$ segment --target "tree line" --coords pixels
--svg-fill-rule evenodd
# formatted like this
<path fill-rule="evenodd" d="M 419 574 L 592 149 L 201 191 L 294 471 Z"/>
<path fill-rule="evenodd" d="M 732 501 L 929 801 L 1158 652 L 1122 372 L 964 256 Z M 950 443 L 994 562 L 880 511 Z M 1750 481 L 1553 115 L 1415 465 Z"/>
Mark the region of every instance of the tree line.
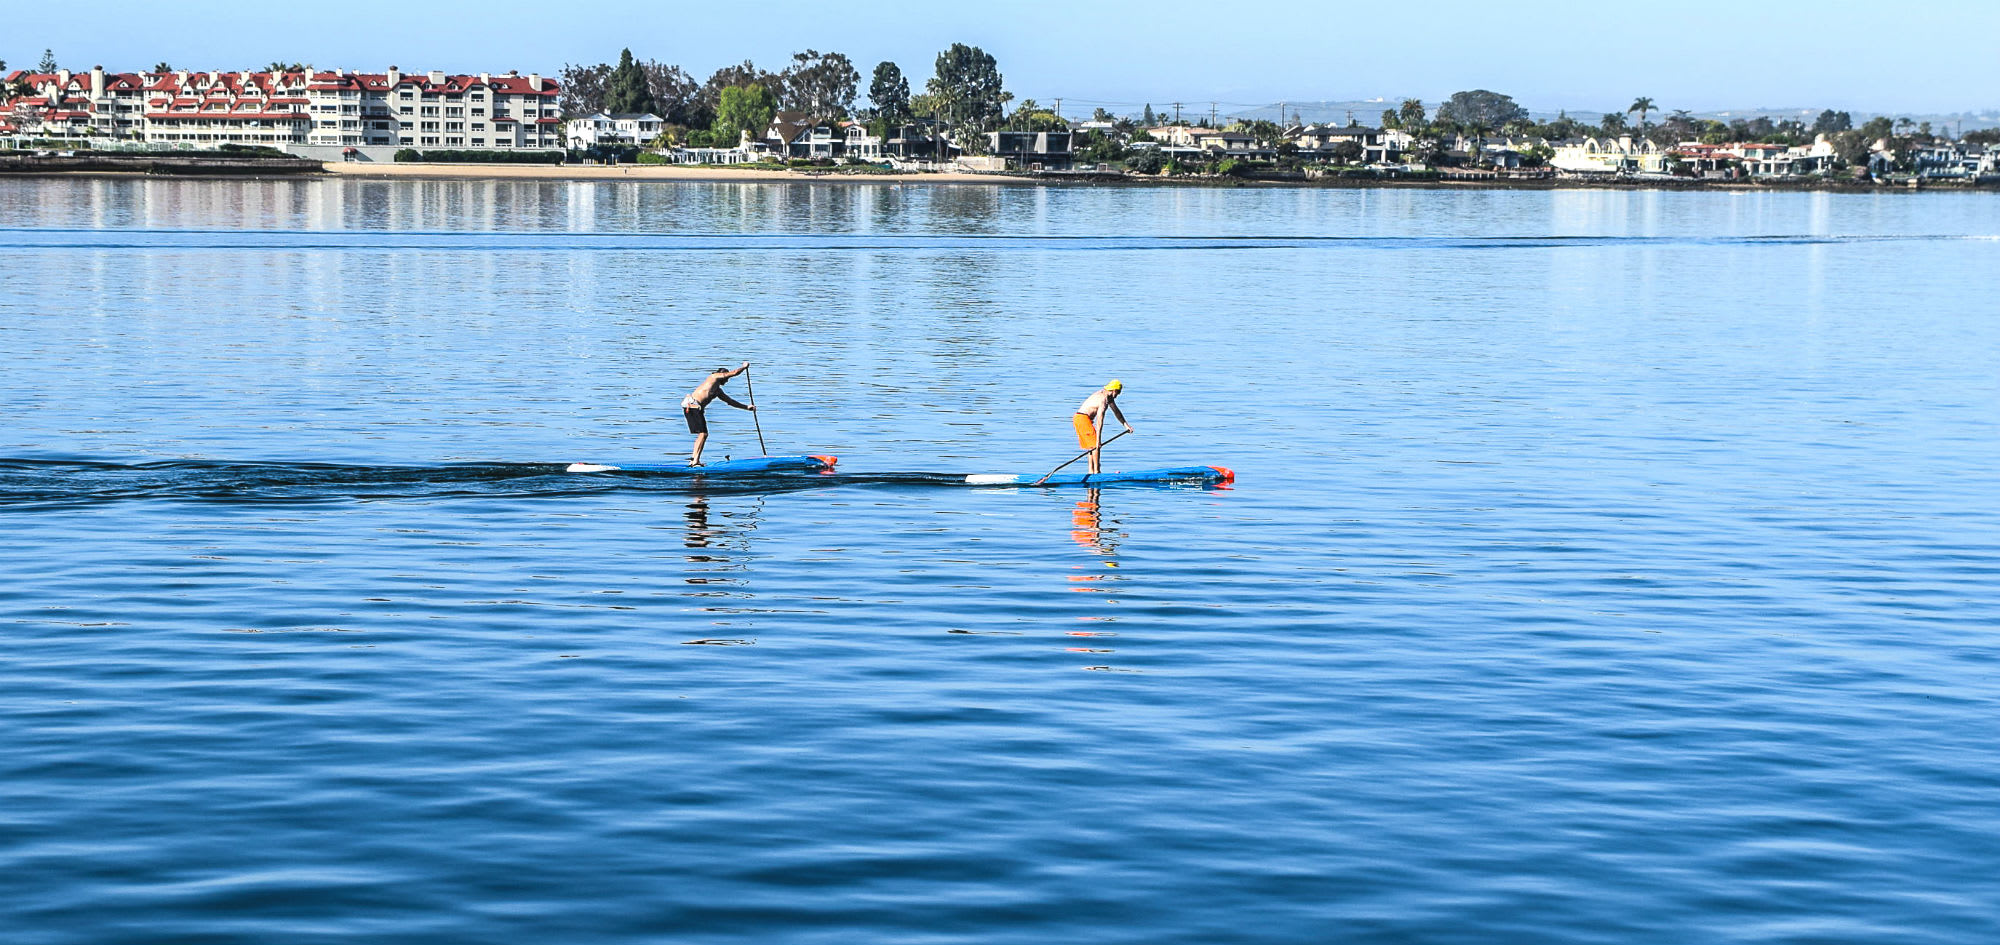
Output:
<path fill-rule="evenodd" d="M 789 63 L 773 73 L 748 60 L 722 67 L 700 82 L 680 66 L 654 60 L 637 60 L 629 49 L 622 50 L 617 63 L 566 64 L 561 73 L 560 105 L 566 117 L 581 117 L 596 113 L 658 115 L 665 123 L 670 144 L 733 146 L 745 130 L 759 136 L 778 111 L 800 112 L 817 122 L 859 118 L 883 128 L 922 118 L 940 121 L 956 132 L 982 132 L 1000 125 L 1009 100 L 995 58 L 974 45 L 954 44 L 936 56 L 932 75 L 915 95 L 899 65 L 887 60 L 876 65 L 871 74 L 865 107 L 856 108 L 861 75 L 847 55 L 810 49 L 795 53 Z"/>

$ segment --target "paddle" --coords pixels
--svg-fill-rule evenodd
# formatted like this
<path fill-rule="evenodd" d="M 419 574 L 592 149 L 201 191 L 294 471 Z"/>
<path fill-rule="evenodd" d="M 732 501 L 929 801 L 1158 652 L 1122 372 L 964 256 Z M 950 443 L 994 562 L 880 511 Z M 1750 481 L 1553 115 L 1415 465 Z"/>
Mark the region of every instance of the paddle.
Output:
<path fill-rule="evenodd" d="M 754 387 L 751 382 L 747 364 L 744 370 L 744 376 L 749 403 L 752 408 L 753 422 L 755 426 L 760 445 L 760 451 L 768 457 L 769 453 L 761 431 L 761 422 L 755 409 Z"/>
<path fill-rule="evenodd" d="M 1056 467 L 1032 484 L 1037 486 L 1043 484 L 1046 480 L 1065 467 L 1090 454 L 1092 450 L 1087 449 Z M 1133 431 L 1125 430 L 1104 441 L 1099 445 L 1098 449 Z"/>

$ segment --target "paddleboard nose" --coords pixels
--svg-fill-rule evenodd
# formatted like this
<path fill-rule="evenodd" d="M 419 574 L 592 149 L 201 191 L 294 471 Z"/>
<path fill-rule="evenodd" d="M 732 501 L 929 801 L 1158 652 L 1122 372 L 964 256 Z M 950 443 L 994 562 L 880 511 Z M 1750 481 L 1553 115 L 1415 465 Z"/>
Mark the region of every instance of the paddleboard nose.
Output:
<path fill-rule="evenodd" d="M 1229 468 L 1217 466 L 1208 467 L 1215 470 L 1221 475 L 1220 481 L 1224 483 L 1230 483 L 1234 481 L 1235 477 L 1235 473 Z"/>
<path fill-rule="evenodd" d="M 820 461 L 826 467 L 834 467 L 837 463 L 839 457 L 823 455 L 813 455 L 810 458 Z"/>

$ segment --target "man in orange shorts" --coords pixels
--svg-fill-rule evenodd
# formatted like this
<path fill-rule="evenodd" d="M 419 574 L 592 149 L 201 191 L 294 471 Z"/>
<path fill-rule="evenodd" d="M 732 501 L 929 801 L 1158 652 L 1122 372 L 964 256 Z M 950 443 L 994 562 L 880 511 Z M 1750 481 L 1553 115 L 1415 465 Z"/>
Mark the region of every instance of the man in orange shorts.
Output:
<path fill-rule="evenodd" d="M 1122 382 L 1114 379 L 1088 397 L 1077 409 L 1072 419 L 1080 449 L 1089 451 L 1089 474 L 1101 473 L 1102 432 L 1107 411 L 1123 425 L 1126 433 L 1132 432 L 1133 428 L 1123 415 L 1116 402 L 1122 390 Z"/>

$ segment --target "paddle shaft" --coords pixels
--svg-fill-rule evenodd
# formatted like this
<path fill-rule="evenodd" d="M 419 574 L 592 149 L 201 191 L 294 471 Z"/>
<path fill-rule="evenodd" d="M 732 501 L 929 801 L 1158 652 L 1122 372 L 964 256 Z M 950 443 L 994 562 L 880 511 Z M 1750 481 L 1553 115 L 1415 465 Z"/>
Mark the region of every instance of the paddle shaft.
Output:
<path fill-rule="evenodd" d="M 746 394 L 752 408 L 753 424 L 755 426 L 760 446 L 760 450 L 764 455 L 769 456 L 768 448 L 765 444 L 763 435 L 761 431 L 761 423 L 755 408 L 754 388 L 749 375 L 749 370 L 747 365 L 744 370 L 744 377 L 746 385 Z"/>
<path fill-rule="evenodd" d="M 1059 465 L 1036 481 L 1033 485 L 1040 485 L 1063 468 L 1090 454 L 1094 450 L 1086 449 L 1071 459 Z M 1102 442 L 1095 449 L 1099 449 L 1132 431 L 1126 430 L 1118 433 L 1109 439 Z"/>

